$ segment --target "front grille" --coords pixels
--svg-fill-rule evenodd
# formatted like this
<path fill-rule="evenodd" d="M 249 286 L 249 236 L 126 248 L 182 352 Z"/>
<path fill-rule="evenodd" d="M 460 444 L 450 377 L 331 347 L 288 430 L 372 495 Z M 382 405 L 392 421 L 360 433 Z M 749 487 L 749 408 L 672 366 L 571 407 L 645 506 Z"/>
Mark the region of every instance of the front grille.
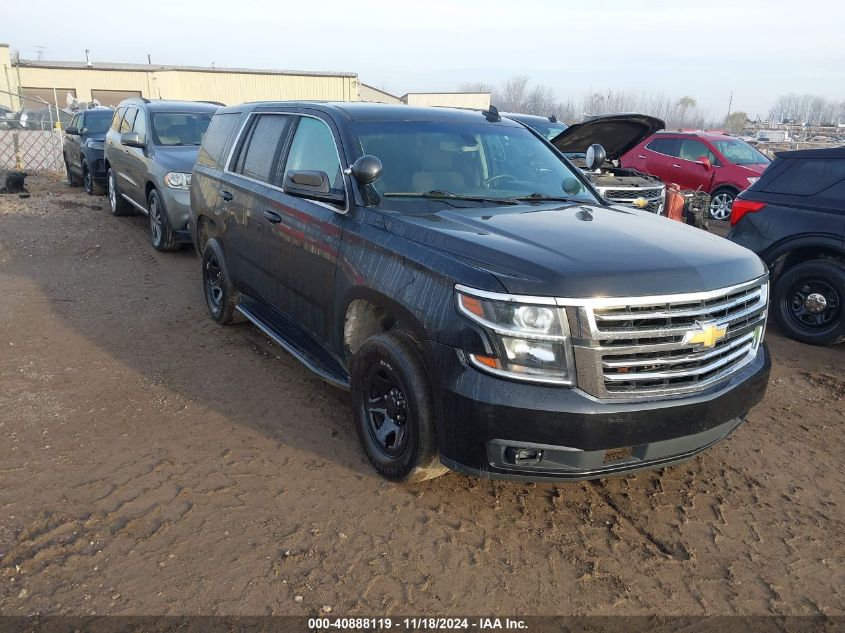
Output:
<path fill-rule="evenodd" d="M 751 360 L 756 353 L 765 326 L 768 295 L 767 279 L 763 279 L 712 292 L 654 297 L 601 299 L 589 300 L 569 309 L 579 386 L 598 398 L 630 398 L 655 397 L 701 391 L 725 380 Z M 714 335 L 712 340 L 695 340 L 708 334 Z"/>
<path fill-rule="evenodd" d="M 660 213 L 663 207 L 665 194 L 665 189 L 662 185 L 658 187 L 629 187 L 619 188 L 597 187 L 601 194 L 610 201 L 618 204 L 631 205 L 632 201 L 638 198 L 645 198 L 648 204 L 643 209 L 653 213 Z"/>

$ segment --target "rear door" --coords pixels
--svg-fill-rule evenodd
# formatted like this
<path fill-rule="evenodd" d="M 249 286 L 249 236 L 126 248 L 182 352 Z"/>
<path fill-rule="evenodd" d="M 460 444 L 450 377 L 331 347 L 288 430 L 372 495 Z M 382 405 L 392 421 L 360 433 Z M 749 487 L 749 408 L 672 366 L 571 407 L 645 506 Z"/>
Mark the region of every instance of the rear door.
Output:
<path fill-rule="evenodd" d="M 81 174 L 81 161 L 80 159 L 81 137 L 80 133 L 75 135 L 65 135 L 65 154 L 69 164 L 73 172 Z M 81 132 L 82 124 L 82 114 L 77 113 L 73 118 L 71 122 L 71 127 L 77 127 L 77 132 Z"/>
<path fill-rule="evenodd" d="M 643 148 L 642 154 L 645 156 L 644 163 L 641 163 L 645 172 L 659 178 L 665 182 L 674 182 L 673 165 L 677 156 L 677 148 L 679 144 L 679 139 L 670 137 L 666 137 L 660 136 L 653 139 Z"/>
<path fill-rule="evenodd" d="M 123 168 L 121 185 L 123 192 L 144 209 L 147 209 L 145 189 L 147 177 L 147 148 L 130 147 L 123 145 L 125 163 Z M 146 138 L 147 134 L 146 114 L 145 110 L 136 108 L 128 108 L 121 126 L 121 134 L 134 132 Z"/>
<path fill-rule="evenodd" d="M 278 175 L 280 163 L 292 121 L 291 115 L 279 112 L 262 112 L 249 115 L 238 140 L 219 193 L 224 210 L 221 216 L 224 220 L 225 240 L 224 247 L 231 274 L 236 284 L 254 298 L 270 304 L 275 282 L 271 276 L 269 259 L 272 255 L 270 231 L 271 226 L 264 214 L 274 203 L 274 197 L 281 193 Z"/>

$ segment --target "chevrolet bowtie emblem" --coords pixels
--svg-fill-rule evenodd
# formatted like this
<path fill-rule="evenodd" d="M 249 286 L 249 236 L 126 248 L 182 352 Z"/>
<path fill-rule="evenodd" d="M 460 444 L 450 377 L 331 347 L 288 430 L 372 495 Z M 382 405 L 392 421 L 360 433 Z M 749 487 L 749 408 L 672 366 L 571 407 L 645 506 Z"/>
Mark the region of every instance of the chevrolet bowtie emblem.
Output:
<path fill-rule="evenodd" d="M 710 348 L 714 347 L 716 343 L 726 336 L 727 330 L 727 326 L 720 326 L 712 322 L 697 322 L 698 329 L 692 330 L 686 333 L 684 339 L 684 344 L 700 344 L 706 348 Z"/>
<path fill-rule="evenodd" d="M 646 198 L 642 197 L 639 197 L 631 201 L 631 205 L 639 209 L 643 209 L 648 206 L 648 202 Z"/>

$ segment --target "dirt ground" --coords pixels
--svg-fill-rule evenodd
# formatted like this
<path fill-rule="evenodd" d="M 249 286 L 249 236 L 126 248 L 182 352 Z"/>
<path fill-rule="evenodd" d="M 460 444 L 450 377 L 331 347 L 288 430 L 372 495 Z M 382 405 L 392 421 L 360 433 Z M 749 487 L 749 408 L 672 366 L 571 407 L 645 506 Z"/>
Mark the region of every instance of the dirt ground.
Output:
<path fill-rule="evenodd" d="M 106 201 L 43 176 L 28 178 L 32 197 L 0 196 L 0 614 L 311 614 L 331 606 L 333 614 L 843 614 L 845 610 L 845 440 L 845 348 L 816 349 L 786 339 L 771 327 L 767 336 L 775 362 L 767 398 L 733 436 L 687 464 L 665 470 L 589 483 L 553 485 L 482 481 L 454 474 L 408 488 L 377 478 L 358 447 L 345 394 L 321 382 L 249 324 L 221 329 L 206 316 L 197 259 L 191 250 L 161 255 L 150 248 L 145 218 L 111 218 Z"/>

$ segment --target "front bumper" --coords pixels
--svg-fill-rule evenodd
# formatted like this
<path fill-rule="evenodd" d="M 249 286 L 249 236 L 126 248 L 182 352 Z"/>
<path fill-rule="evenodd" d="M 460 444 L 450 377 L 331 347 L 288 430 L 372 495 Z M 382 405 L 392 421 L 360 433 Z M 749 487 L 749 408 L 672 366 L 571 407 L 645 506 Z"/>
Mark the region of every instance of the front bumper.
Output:
<path fill-rule="evenodd" d="M 190 194 L 189 190 L 175 189 L 164 186 L 157 188 L 161 194 L 167 216 L 170 226 L 179 242 L 188 243 L 192 241 L 188 224 L 190 207 Z"/>
<path fill-rule="evenodd" d="M 491 478 L 539 480 L 581 480 L 663 466 L 686 460 L 727 436 L 742 422 L 748 410 L 763 398 L 770 370 L 770 358 L 765 344 L 761 346 L 755 359 L 723 383 L 708 391 L 671 399 L 621 403 L 597 400 L 578 390 L 509 381 L 493 377 L 463 364 L 454 348 L 432 343 L 429 349 L 439 379 L 435 398 L 438 405 L 438 434 L 443 464 L 453 469 L 480 477 Z M 520 449 L 526 449 L 530 459 L 520 459 Z"/>

